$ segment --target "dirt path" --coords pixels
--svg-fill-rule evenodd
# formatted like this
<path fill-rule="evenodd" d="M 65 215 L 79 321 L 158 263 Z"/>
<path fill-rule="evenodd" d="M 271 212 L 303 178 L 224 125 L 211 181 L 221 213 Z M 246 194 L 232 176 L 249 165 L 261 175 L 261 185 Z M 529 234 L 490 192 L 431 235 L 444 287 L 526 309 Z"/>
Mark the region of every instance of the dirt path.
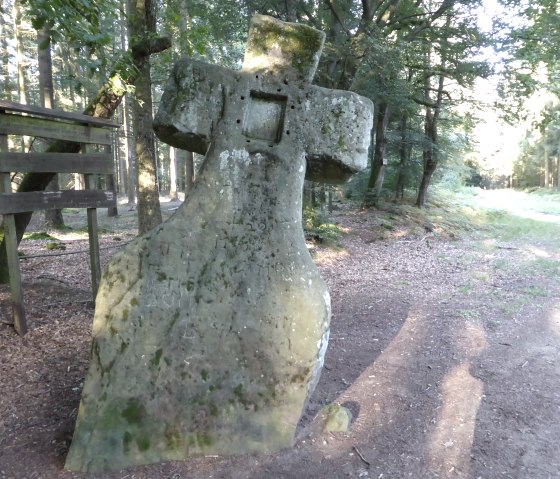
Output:
<path fill-rule="evenodd" d="M 70 274 L 62 262 L 24 263 L 24 276 L 30 280 L 41 268 L 43 279 L 25 285 L 32 331 L 20 341 L 7 326 L 0 325 L 0 478 L 81 478 L 88 477 L 134 479 L 222 478 L 226 479 L 295 478 L 523 478 L 560 478 L 560 286 L 557 280 L 560 269 L 558 239 L 529 244 L 519 240 L 507 243 L 485 239 L 442 240 L 429 233 L 411 237 L 394 230 L 390 239 L 379 241 L 380 218 L 372 213 L 338 213 L 336 219 L 347 231 L 342 252 L 318 251 L 315 258 L 330 287 L 333 305 L 332 335 L 322 378 L 304 417 L 295 448 L 270 456 L 225 458 L 205 457 L 182 462 L 148 466 L 94 477 L 61 471 L 69 443 L 88 357 L 92 308 L 87 302 L 87 267 Z M 347 406 L 356 417 L 348 433 L 320 433 L 310 419 L 325 405 L 335 402 Z M 0 290 L 0 313 L 7 311 L 7 288 Z"/>

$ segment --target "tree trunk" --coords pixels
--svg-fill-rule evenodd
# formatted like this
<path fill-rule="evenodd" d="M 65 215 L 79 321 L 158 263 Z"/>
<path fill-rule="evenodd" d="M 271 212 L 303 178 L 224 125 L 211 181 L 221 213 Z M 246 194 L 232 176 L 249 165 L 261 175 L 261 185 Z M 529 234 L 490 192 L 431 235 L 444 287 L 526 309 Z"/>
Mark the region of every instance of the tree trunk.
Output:
<path fill-rule="evenodd" d="M 52 74 L 52 65 L 51 48 L 50 29 L 47 23 L 41 29 L 37 30 L 37 43 L 40 103 L 43 108 L 54 108 L 54 92 Z M 50 228 L 60 229 L 64 227 L 64 221 L 61 209 L 44 210 L 44 218 L 46 226 Z M 55 174 L 45 189 L 47 191 L 60 191 L 58 174 Z"/>
<path fill-rule="evenodd" d="M 404 191 L 407 180 L 407 170 L 409 166 L 412 148 L 408 136 L 408 113 L 403 113 L 401 118 L 400 127 L 400 132 L 401 134 L 399 148 L 399 160 L 400 158 L 398 176 L 395 191 L 395 200 L 403 200 L 404 196 Z"/>
<path fill-rule="evenodd" d="M 424 167 L 423 174 L 417 197 L 416 206 L 420 208 L 424 207 L 427 199 L 428 188 L 433 174 L 435 172 L 438 162 L 438 122 L 441 111 L 441 107 L 443 99 L 445 77 L 442 72 L 439 77 L 435 102 L 433 106 L 426 106 L 425 123 L 425 145 L 423 151 L 423 159 Z M 441 59 L 440 70 L 445 73 L 446 68 L 446 46 L 444 41 L 440 49 Z M 425 83 L 425 97 L 429 101 L 431 88 L 430 78 L 426 76 Z M 427 64 L 430 64 L 431 49 L 427 53 Z M 451 18 L 449 15 L 446 22 L 446 28 L 450 26 Z"/>
<path fill-rule="evenodd" d="M 375 131 L 375 138 L 374 155 L 372 161 L 371 172 L 366 192 L 364 198 L 363 207 L 368 207 L 377 206 L 378 201 L 380 196 L 383 183 L 386 166 L 386 159 L 385 155 L 387 140 L 387 131 L 389 116 L 389 106 L 385 101 L 379 105 L 377 109 Z"/>
<path fill-rule="evenodd" d="M 189 193 L 194 185 L 195 175 L 194 160 L 194 156 L 193 152 L 187 151 L 185 157 L 185 194 Z"/>
<path fill-rule="evenodd" d="M 115 143 L 115 148 L 116 158 L 118 165 L 118 187 L 117 189 L 121 196 L 127 193 L 128 177 L 126 155 L 127 157 L 126 140 L 123 131 L 119 131 Z M 122 105 L 118 112 L 119 123 L 122 125 Z"/>
<path fill-rule="evenodd" d="M 128 182 L 128 187 L 127 191 L 128 203 L 131 207 L 136 203 L 136 156 L 134 148 L 134 133 L 132 129 L 132 118 L 130 102 L 130 96 L 123 101 L 123 119 L 124 121 L 123 126 L 126 136 L 127 160 Z"/>
<path fill-rule="evenodd" d="M 544 187 L 549 189 L 550 185 L 550 165 L 548 153 L 547 142 L 547 135 L 546 128 L 543 128 L 543 137 L 544 159 Z"/>
<path fill-rule="evenodd" d="M 417 197 L 416 206 L 420 208 L 424 207 L 426 202 L 428 189 L 432 176 L 436 169 L 438 161 L 437 156 L 437 145 L 438 137 L 437 124 L 439 104 L 433 113 L 431 107 L 426 107 L 425 124 L 425 144 L 423 154 L 423 160 L 424 166 L 422 178 Z M 443 76 L 440 76 L 440 87 L 443 92 Z"/>
<path fill-rule="evenodd" d="M 151 78 L 149 56 L 133 48 L 143 39 L 155 33 L 155 6 L 151 0 L 128 0 L 129 28 L 133 50 L 133 63 L 138 72 L 135 82 L 135 100 L 133 110 L 133 123 L 134 127 L 137 177 L 136 181 L 137 191 L 138 227 L 140 235 L 147 232 L 162 222 L 157 177 L 157 168 L 155 152 L 155 140 L 152 125 L 153 115 L 152 111 Z"/>
<path fill-rule="evenodd" d="M 174 201 L 178 199 L 177 182 L 177 160 L 176 149 L 173 147 L 169 147 L 169 195 L 171 200 Z"/>
<path fill-rule="evenodd" d="M 11 85 L 9 71 L 9 62 L 8 39 L 9 35 L 8 28 L 8 24 L 5 20 L 4 14 L 5 10 L 4 2 L 0 0 L 0 55 L 2 59 L 3 94 L 4 100 L 12 101 L 11 89 Z"/>
<path fill-rule="evenodd" d="M 106 188 L 107 190 L 112 191 L 115 195 L 116 198 L 117 196 L 117 191 L 115 180 L 115 175 L 113 174 L 109 174 L 105 176 Z M 116 206 L 112 206 L 107 209 L 107 216 L 110 217 L 117 217 L 118 215 L 118 207 Z"/>
<path fill-rule="evenodd" d="M 18 102 L 22 104 L 27 104 L 27 94 L 26 96 L 27 83 L 25 75 L 25 71 L 23 45 L 23 35 L 21 31 L 21 10 L 19 1 L 15 1 L 13 4 L 14 18 L 14 30 L 16 42 L 17 75 Z M 30 138 L 26 136 L 21 137 L 21 144 L 23 152 L 28 152 L 30 148 Z"/>

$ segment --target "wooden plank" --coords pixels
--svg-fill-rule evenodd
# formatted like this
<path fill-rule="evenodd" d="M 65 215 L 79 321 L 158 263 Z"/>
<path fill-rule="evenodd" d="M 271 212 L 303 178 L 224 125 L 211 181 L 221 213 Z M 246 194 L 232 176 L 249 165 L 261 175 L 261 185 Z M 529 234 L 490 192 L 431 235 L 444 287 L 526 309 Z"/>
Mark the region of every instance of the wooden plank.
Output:
<path fill-rule="evenodd" d="M 67 112 L 60 110 L 43 108 L 41 107 L 27 105 L 6 101 L 0 100 L 0 110 L 10 111 L 14 112 L 30 114 L 47 118 L 54 118 L 67 120 L 85 124 L 116 128 L 120 126 L 119 124 L 107 119 L 98 118 L 88 115 L 84 115 L 80 113 Z"/>
<path fill-rule="evenodd" d="M 0 114 L 0 134 L 9 134 L 56 139 L 83 143 L 112 144 L 111 131 L 105 128 L 81 125 L 63 122 L 16 115 Z"/>
<path fill-rule="evenodd" d="M 3 221 L 9 274 L 12 303 L 12 311 L 14 326 L 17 333 L 21 336 L 25 335 L 27 331 L 27 325 L 24 308 L 23 292 L 20 267 L 19 265 L 18 248 L 14 215 L 3 215 Z"/>
<path fill-rule="evenodd" d="M 23 153 L 10 152 L 6 153 L 0 153 L 0 172 L 46 172 L 69 173 L 77 173 L 114 174 L 114 169 L 112 154 L 100 153 L 91 153 L 85 154 L 75 153 Z"/>
<path fill-rule="evenodd" d="M 82 191 L 66 190 L 64 191 L 47 192 L 43 191 L 18 193 L 13 195 L 4 193 L 0 194 L 0 214 L 18 213 L 38 210 L 51 209 L 74 208 L 101 208 L 115 206 L 116 202 L 116 195 L 111 191 L 96 190 Z"/>
<path fill-rule="evenodd" d="M 12 314 L 15 330 L 22 337 L 27 331 L 27 325 L 25 315 L 22 283 L 21 278 L 21 273 L 19 265 L 18 248 L 15 223 L 15 219 L 13 215 L 5 215 L 3 218 L 3 227 L 5 239 L 5 245 L 6 249 L 12 302 Z M 14 196 L 11 192 L 11 179 L 9 173 L 2 173 L 0 180 L 0 193 L 9 196 Z M 0 150 L 6 150 L 8 146 L 6 136 L 0 134 Z"/>

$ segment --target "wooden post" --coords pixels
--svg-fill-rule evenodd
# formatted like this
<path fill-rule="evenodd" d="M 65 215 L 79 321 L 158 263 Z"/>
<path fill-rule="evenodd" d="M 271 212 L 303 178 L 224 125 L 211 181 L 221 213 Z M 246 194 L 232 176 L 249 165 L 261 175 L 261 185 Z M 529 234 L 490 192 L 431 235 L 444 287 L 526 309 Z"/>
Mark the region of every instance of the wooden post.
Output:
<path fill-rule="evenodd" d="M 95 303 L 101 277 L 101 270 L 98 233 L 97 212 L 97 208 L 87 208 L 87 215 L 90 259 L 91 279 L 93 300 Z M 87 174 L 84 175 L 85 181 L 85 186 L 86 190 L 96 189 L 95 183 L 97 178 L 96 175 Z M 82 153 L 87 153 L 88 148 L 88 144 L 82 144 Z"/>
<path fill-rule="evenodd" d="M 12 302 L 12 311 L 15 331 L 21 336 L 25 335 L 27 331 L 27 326 L 24 309 L 23 292 L 21 278 L 21 273 L 19 265 L 18 248 L 14 215 L 12 214 L 3 215 L 3 223 L 8 264 Z M 11 193 L 11 183 L 10 172 L 1 172 L 0 193 Z M 0 151 L 8 152 L 7 135 L 0 135 Z"/>

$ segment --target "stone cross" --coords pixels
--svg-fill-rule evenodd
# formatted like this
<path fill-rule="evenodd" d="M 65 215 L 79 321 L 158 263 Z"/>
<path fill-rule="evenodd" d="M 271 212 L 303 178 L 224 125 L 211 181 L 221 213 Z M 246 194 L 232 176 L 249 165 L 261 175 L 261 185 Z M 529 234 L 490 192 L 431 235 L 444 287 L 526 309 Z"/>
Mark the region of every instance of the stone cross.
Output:
<path fill-rule="evenodd" d="M 253 17 L 242 71 L 236 72 L 190 59 L 179 60 L 170 76 L 154 126 L 157 135 L 168 144 L 207 155 L 194 187 L 173 217 L 127 247 L 112 260 L 103 277 L 96 303 L 91 360 L 66 467 L 71 470 L 98 471 L 204 454 L 267 453 L 291 445 L 302 410 L 320 375 L 329 335 L 330 303 L 328 292 L 307 250 L 301 225 L 303 178 L 340 183 L 365 166 L 373 115 L 372 102 L 351 92 L 328 90 L 311 85 L 325 36 L 312 28 L 257 15 Z"/>

